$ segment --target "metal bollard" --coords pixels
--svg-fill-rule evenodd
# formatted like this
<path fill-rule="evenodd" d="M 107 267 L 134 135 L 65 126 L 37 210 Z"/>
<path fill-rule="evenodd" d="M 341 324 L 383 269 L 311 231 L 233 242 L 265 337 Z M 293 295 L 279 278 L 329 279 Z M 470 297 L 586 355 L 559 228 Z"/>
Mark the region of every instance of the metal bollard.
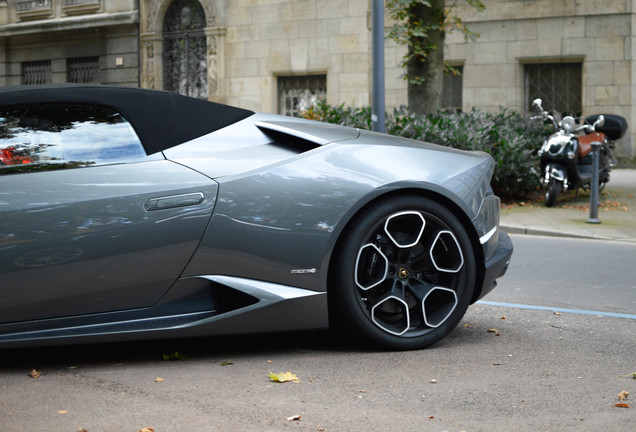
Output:
<path fill-rule="evenodd" d="M 593 153 L 592 178 L 590 188 L 590 216 L 586 223 L 600 224 L 601 222 L 598 217 L 599 199 L 599 168 L 600 148 L 602 143 L 598 141 L 595 141 L 591 143 Z"/>

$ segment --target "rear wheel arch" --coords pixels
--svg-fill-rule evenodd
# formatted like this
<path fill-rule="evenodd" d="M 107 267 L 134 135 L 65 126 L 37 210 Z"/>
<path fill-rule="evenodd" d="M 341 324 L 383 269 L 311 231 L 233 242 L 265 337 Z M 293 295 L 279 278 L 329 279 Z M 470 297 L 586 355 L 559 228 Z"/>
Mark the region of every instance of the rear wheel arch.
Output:
<path fill-rule="evenodd" d="M 333 272 L 334 260 L 335 253 L 342 245 L 344 238 L 352 225 L 362 212 L 381 201 L 410 195 L 420 196 L 437 202 L 448 209 L 459 219 L 470 238 L 477 262 L 483 264 L 485 259 L 483 250 L 480 243 L 478 235 L 472 223 L 465 213 L 455 202 L 441 194 L 429 190 L 423 189 L 411 188 L 398 191 L 388 192 L 374 198 L 366 203 L 351 216 L 339 233 L 330 257 L 328 266 L 327 291 L 331 285 L 331 280 Z M 478 265 L 477 281 L 483 280 L 483 265 Z"/>

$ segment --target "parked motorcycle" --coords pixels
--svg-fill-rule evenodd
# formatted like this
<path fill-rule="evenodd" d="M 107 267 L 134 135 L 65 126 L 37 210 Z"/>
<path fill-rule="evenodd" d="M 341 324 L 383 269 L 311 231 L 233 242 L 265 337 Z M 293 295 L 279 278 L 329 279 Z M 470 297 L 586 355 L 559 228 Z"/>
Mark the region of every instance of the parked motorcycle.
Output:
<path fill-rule="evenodd" d="M 628 127 L 626 119 L 618 115 L 604 114 L 588 116 L 583 124 L 577 127 L 574 117 L 566 116 L 560 122 L 542 108 L 542 99 L 534 99 L 533 106 L 540 114 L 532 118 L 539 118 L 552 123 L 557 131 L 545 140 L 539 152 L 542 177 L 540 182 L 545 189 L 545 206 L 552 207 L 555 203 L 559 194 L 568 190 L 589 189 L 591 184 L 593 161 L 593 143 L 600 143 L 599 164 L 599 192 L 610 181 L 610 172 L 616 163 L 614 153 L 615 141 L 623 137 Z"/>

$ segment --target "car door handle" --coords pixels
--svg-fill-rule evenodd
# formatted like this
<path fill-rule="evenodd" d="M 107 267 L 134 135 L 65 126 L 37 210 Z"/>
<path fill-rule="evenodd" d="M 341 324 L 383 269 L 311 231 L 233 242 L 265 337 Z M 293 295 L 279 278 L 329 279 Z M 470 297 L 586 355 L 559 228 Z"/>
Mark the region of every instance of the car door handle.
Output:
<path fill-rule="evenodd" d="M 147 200 L 144 206 L 147 211 L 159 210 L 197 205 L 204 201 L 204 195 L 201 191 L 196 193 L 192 193 L 168 196 L 153 198 Z"/>

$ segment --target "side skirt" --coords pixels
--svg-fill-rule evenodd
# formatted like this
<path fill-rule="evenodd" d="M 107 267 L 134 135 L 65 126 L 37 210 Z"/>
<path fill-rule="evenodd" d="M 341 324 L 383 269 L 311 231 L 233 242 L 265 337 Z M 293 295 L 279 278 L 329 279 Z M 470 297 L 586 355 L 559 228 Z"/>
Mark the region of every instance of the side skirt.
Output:
<path fill-rule="evenodd" d="M 98 342 L 240 334 L 317 329 L 328 328 L 327 296 L 325 292 L 319 292 L 250 279 L 213 275 L 190 278 L 186 281 L 187 292 L 180 297 L 171 292 L 155 306 L 143 309 L 9 324 L 0 326 L 0 347 L 7 347 L 68 344 Z M 217 301 L 216 292 L 222 291 L 226 297 L 229 288 L 253 300 L 246 303 L 238 303 L 235 309 L 228 309 L 227 305 L 214 306 Z M 219 303 L 227 300 L 218 298 Z M 206 292 L 201 292 L 202 286 Z"/>

